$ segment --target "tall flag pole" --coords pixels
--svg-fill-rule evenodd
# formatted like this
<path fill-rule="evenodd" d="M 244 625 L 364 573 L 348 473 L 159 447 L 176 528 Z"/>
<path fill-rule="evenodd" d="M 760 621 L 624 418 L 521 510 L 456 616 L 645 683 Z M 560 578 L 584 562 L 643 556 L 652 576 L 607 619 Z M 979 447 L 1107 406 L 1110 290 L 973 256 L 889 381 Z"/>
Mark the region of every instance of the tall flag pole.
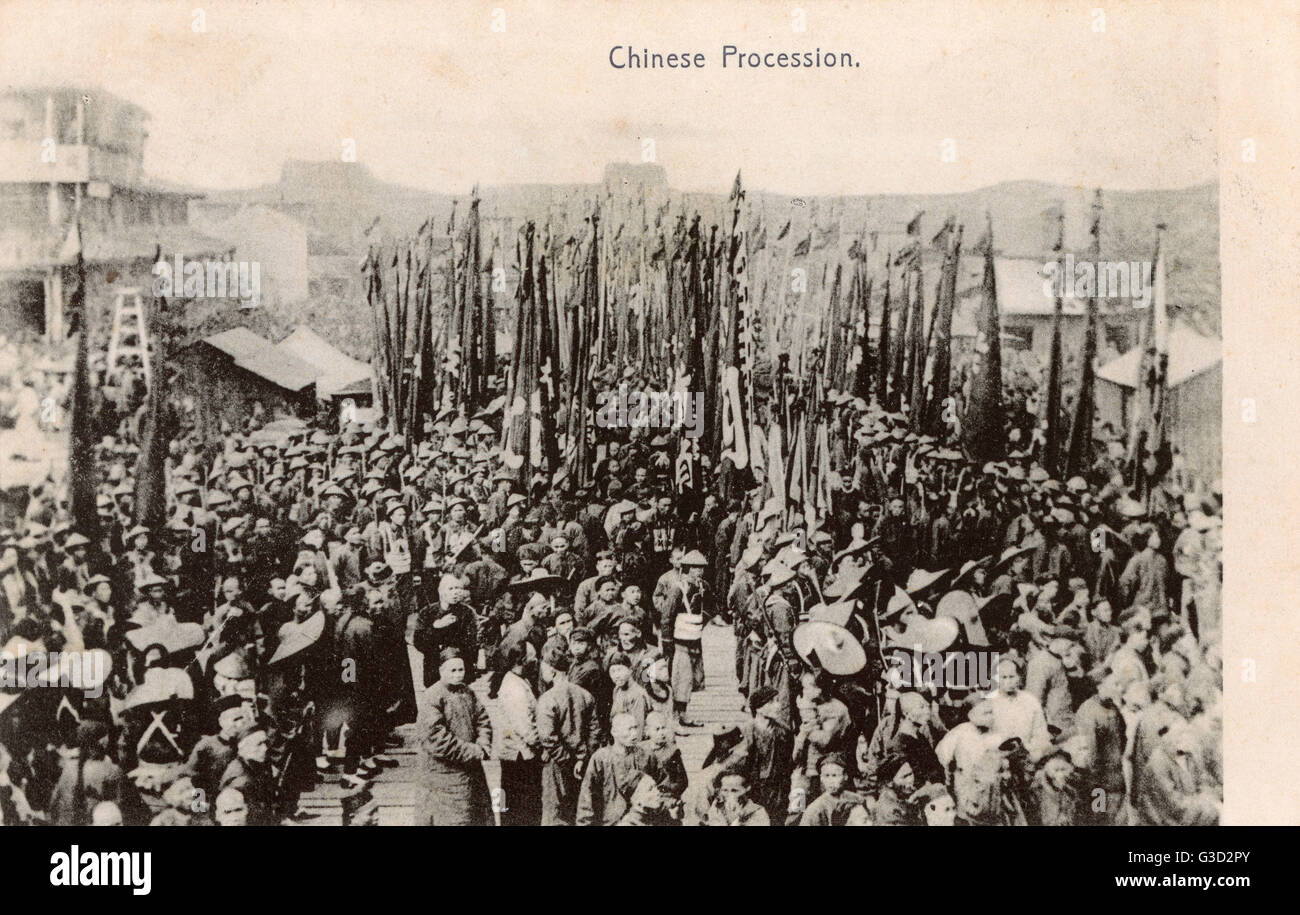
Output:
<path fill-rule="evenodd" d="M 533 299 L 534 284 L 531 264 L 532 258 L 533 226 L 531 222 L 524 228 L 525 242 L 524 252 L 521 256 L 516 240 L 516 252 L 521 278 L 516 294 L 516 315 L 512 362 L 503 420 L 503 461 L 510 470 L 522 470 L 520 480 L 527 488 L 530 480 L 530 460 L 529 438 L 531 389 L 528 379 L 531 354 L 531 314 L 534 306 Z"/>
<path fill-rule="evenodd" d="M 891 364 L 891 342 L 890 338 L 891 310 L 890 282 L 892 258 L 892 252 L 887 252 L 885 263 L 885 281 L 877 353 L 878 362 L 877 395 L 878 402 L 887 409 L 890 408 L 889 379 Z"/>
<path fill-rule="evenodd" d="M 911 300 L 911 271 L 905 264 L 900 274 L 902 281 L 902 294 L 897 325 L 897 339 L 892 341 L 894 350 L 888 402 L 888 409 L 892 412 L 898 412 L 901 408 L 906 385 L 904 373 L 908 339 L 907 334 L 907 322 L 909 315 L 909 304 Z"/>
<path fill-rule="evenodd" d="M 539 415 L 539 437 L 540 462 L 545 464 L 548 480 L 552 480 L 559 468 L 558 438 L 555 415 L 559 402 L 559 391 L 557 382 L 558 362 L 555 331 L 548 287 L 548 271 L 546 254 L 542 253 L 539 260 L 537 276 L 537 321 L 538 353 L 535 359 L 538 368 L 537 391 L 536 397 Z M 543 253 L 548 248 L 543 244 Z"/>
<path fill-rule="evenodd" d="M 987 217 L 986 234 L 977 247 L 984 254 L 984 266 L 981 303 L 978 319 L 970 399 L 962 426 L 967 453 L 977 461 L 996 460 L 1002 456 L 1004 447 L 1000 336 L 1000 320 L 997 297 L 991 217 Z"/>
<path fill-rule="evenodd" d="M 1133 485 L 1145 498 L 1162 473 L 1162 462 L 1168 462 L 1163 416 L 1167 382 L 1169 333 L 1166 296 L 1165 258 L 1163 240 L 1165 224 L 1157 224 L 1157 241 L 1152 270 L 1152 302 L 1144 325 L 1140 366 L 1137 380 L 1136 403 L 1129 445 Z"/>
<path fill-rule="evenodd" d="M 748 424 L 746 410 L 746 393 L 749 388 L 749 353 L 748 250 L 741 215 L 744 194 L 739 170 L 732 191 L 733 216 L 727 255 L 727 330 L 724 343 L 722 376 L 720 385 L 721 441 L 719 460 L 727 459 L 736 471 L 746 470 L 749 465 Z"/>
<path fill-rule="evenodd" d="M 427 228 L 426 257 L 423 273 L 423 294 L 421 298 L 422 317 L 417 341 L 416 378 L 417 391 L 415 399 L 414 421 L 411 425 L 413 434 L 411 441 L 418 443 L 423 440 L 423 419 L 426 414 L 431 416 L 437 413 L 437 402 L 435 392 L 435 380 L 440 374 L 438 370 L 433 326 L 434 318 L 433 294 L 434 264 L 433 258 L 434 240 L 432 221 Z"/>
<path fill-rule="evenodd" d="M 855 375 L 852 391 L 855 396 L 867 400 L 871 397 L 873 368 L 875 367 L 870 341 L 870 305 L 872 294 L 872 278 L 865 274 L 863 261 L 858 261 L 855 266 L 855 275 L 858 285 L 858 298 L 859 306 L 856 311 L 857 333 L 855 348 Z"/>
<path fill-rule="evenodd" d="M 575 316 L 575 360 L 570 377 L 572 389 L 567 441 L 570 455 L 570 477 L 579 488 L 587 484 L 590 472 L 588 429 L 593 399 L 591 369 L 594 348 L 598 345 L 596 327 L 601 301 L 600 213 L 598 205 L 590 217 L 591 230 Z"/>
<path fill-rule="evenodd" d="M 722 300 L 725 294 L 723 286 L 723 272 L 726 266 L 717 224 L 710 227 L 710 235 L 704 267 L 702 292 L 705 318 L 702 354 L 705 428 L 709 430 L 709 453 L 711 462 L 716 466 L 720 450 L 721 434 L 721 425 L 718 421 L 719 413 L 720 368 L 718 359 Z"/>
<path fill-rule="evenodd" d="M 480 205 L 476 188 L 471 201 L 467 232 L 467 262 L 465 274 L 466 294 L 464 304 L 464 324 L 462 328 L 462 362 L 460 407 L 467 413 L 473 412 L 478 403 L 481 392 L 481 364 L 482 352 L 479 346 L 483 310 Z"/>
<path fill-rule="evenodd" d="M 458 265 L 455 226 L 455 200 L 447 229 L 450 243 L 449 248 L 448 282 L 449 288 L 448 316 L 445 328 L 446 343 L 444 352 L 443 369 L 444 382 L 441 409 L 450 410 L 454 407 L 460 384 L 461 371 L 461 331 L 463 320 L 463 297 L 461 293 L 461 272 Z"/>
<path fill-rule="evenodd" d="M 823 374 L 823 387 L 833 387 L 842 392 L 847 387 L 843 382 L 843 376 L 845 359 L 844 342 L 843 338 L 845 325 L 842 314 L 844 310 L 841 293 L 843 264 L 837 263 L 831 289 L 827 319 L 827 341 L 825 351 L 826 364 Z"/>
<path fill-rule="evenodd" d="M 906 388 L 906 400 L 908 404 L 908 417 L 910 427 L 919 431 L 922 424 L 925 409 L 923 382 L 926 357 L 925 352 L 924 314 L 925 316 L 923 274 L 917 268 L 912 286 L 913 304 L 910 312 Z"/>
<path fill-rule="evenodd" d="M 1063 303 L 1062 277 L 1055 289 L 1048 385 L 1046 403 L 1046 435 L 1044 465 L 1049 473 L 1055 475 L 1060 468 L 1060 431 Z M 1057 234 L 1053 250 L 1059 269 L 1064 243 L 1064 208 L 1058 208 L 1056 212 Z"/>
<path fill-rule="evenodd" d="M 914 273 L 913 300 L 909 321 L 910 337 L 909 341 L 908 374 L 907 392 L 909 424 L 914 430 L 920 431 L 925 410 L 924 397 L 924 371 L 926 360 L 925 329 L 924 282 L 922 267 L 922 247 L 919 241 L 920 223 L 920 213 L 915 220 L 915 233 L 918 237 L 912 267 Z"/>
<path fill-rule="evenodd" d="M 684 348 L 684 360 L 679 364 L 673 385 L 673 394 L 683 398 L 692 398 L 697 391 L 704 392 L 704 429 L 711 429 L 703 344 L 708 325 L 705 303 L 705 288 L 710 260 L 710 244 L 700 236 L 701 216 L 697 213 L 693 218 L 688 235 L 689 243 L 685 276 L 685 288 L 682 305 L 685 310 L 683 319 L 678 326 L 686 328 L 687 338 Z M 687 437 L 680 429 L 676 431 L 678 452 L 676 463 L 677 492 L 689 511 L 695 507 L 699 493 L 700 450 L 698 437 Z"/>
<path fill-rule="evenodd" d="M 935 314 L 931 324 L 931 337 L 929 375 L 925 397 L 924 428 L 932 434 L 941 434 L 945 426 L 943 416 L 950 389 L 952 324 L 955 309 L 956 287 L 964 226 L 954 226 L 954 220 L 950 217 L 936 240 L 942 240 L 944 251 L 943 267 L 939 283 Z"/>
<path fill-rule="evenodd" d="M 1072 424 L 1068 454 L 1066 458 L 1065 473 L 1067 477 L 1084 473 L 1090 465 L 1093 433 L 1095 376 L 1098 344 L 1098 306 L 1096 282 L 1089 291 L 1087 322 L 1081 365 L 1082 375 Z M 1092 206 L 1091 241 L 1091 255 L 1094 265 L 1100 262 L 1100 224 L 1102 209 L 1101 191 L 1097 188 Z"/>
<path fill-rule="evenodd" d="M 149 380 L 141 442 L 135 469 L 134 522 L 158 530 L 166 521 L 166 461 L 170 436 L 165 426 L 163 390 L 167 387 L 165 375 L 170 356 L 165 344 L 168 335 L 162 326 L 161 316 L 166 309 L 166 299 L 159 295 L 149 310 L 150 337 L 157 346 L 153 361 L 155 377 Z M 162 259 L 160 246 L 154 262 Z"/>
<path fill-rule="evenodd" d="M 363 265 L 363 274 L 366 280 L 366 297 L 371 311 L 375 353 L 374 360 L 380 414 L 386 417 L 390 415 L 388 383 L 387 348 L 384 330 L 385 324 L 382 314 L 382 281 L 379 258 L 379 254 L 372 246 Z"/>
<path fill-rule="evenodd" d="M 75 528 L 94 543 L 99 543 L 99 521 L 96 500 L 95 483 L 97 476 L 94 459 L 94 432 L 91 402 L 91 387 L 89 363 L 90 323 L 82 233 L 79 212 L 73 222 L 77 287 L 71 302 L 71 312 L 78 317 L 78 335 L 74 373 L 69 459 L 70 512 Z"/>

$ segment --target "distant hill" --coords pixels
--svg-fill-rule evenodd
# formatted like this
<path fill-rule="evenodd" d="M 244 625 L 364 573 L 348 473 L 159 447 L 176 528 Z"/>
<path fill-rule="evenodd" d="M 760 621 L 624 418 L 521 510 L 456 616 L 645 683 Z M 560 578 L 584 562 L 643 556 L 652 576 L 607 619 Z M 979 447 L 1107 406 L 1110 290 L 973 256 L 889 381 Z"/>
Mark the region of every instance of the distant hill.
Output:
<path fill-rule="evenodd" d="M 878 244 L 891 248 L 900 241 L 907 222 L 923 210 L 922 235 L 927 242 L 949 215 L 965 226 L 968 247 L 984 232 L 986 214 L 992 218 L 996 251 L 1008 257 L 1049 257 L 1057 228 L 1048 213 L 1056 208 L 1065 212 L 1065 248 L 1080 257 L 1090 249 L 1089 228 L 1093 189 L 1029 181 L 1013 181 L 959 194 L 859 195 L 799 198 L 749 189 L 748 204 L 767 227 L 769 245 L 788 219 L 792 225 L 785 244 L 807 237 L 813 224 L 835 235 L 841 250 L 857 235 L 879 232 Z M 446 227 L 455 201 L 462 216 L 470 195 L 435 193 L 380 181 L 361 163 L 286 161 L 278 183 L 250 189 L 211 191 L 196 205 L 207 211 L 221 211 L 257 201 L 283 211 L 309 226 L 312 253 L 362 256 L 369 244 L 411 235 L 429 218 L 440 232 Z M 1152 257 L 1156 222 L 1166 222 L 1171 299 L 1192 315 L 1203 331 L 1218 333 L 1220 286 L 1217 183 L 1179 189 L 1140 191 L 1103 191 L 1101 247 L 1104 259 L 1148 260 Z M 605 206 L 605 225 L 614 231 L 623 220 L 639 229 L 641 215 L 640 194 L 647 194 L 648 224 L 653 225 L 655 206 L 665 199 L 673 216 L 684 208 L 701 211 L 705 225 L 727 226 L 730 187 L 713 194 L 672 192 L 665 171 L 658 165 L 611 163 L 599 184 L 520 184 L 479 188 L 487 245 L 496 237 L 505 251 L 513 250 L 513 233 L 525 219 L 572 226 L 612 192 L 623 198 L 614 207 Z"/>

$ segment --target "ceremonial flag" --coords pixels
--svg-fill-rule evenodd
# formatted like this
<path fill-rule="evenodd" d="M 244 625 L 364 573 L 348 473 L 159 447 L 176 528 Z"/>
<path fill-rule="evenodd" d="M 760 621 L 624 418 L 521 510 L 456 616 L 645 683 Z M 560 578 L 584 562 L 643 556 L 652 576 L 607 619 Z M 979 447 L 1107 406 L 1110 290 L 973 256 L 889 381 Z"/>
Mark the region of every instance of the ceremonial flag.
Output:
<path fill-rule="evenodd" d="M 962 424 L 967 452 L 977 461 L 997 460 L 1003 455 L 1004 447 L 1000 336 L 1000 319 L 998 307 L 991 224 L 991 218 L 985 237 L 978 246 L 984 253 L 984 268 L 981 303 L 977 323 L 977 332 L 970 390 L 970 399 Z"/>
<path fill-rule="evenodd" d="M 1158 480 L 1168 462 L 1164 410 L 1167 388 L 1169 329 L 1166 296 L 1166 273 L 1163 237 L 1165 226 L 1159 223 L 1151 277 L 1152 297 L 1142 334 L 1142 351 L 1135 395 L 1136 407 L 1130 432 L 1129 454 L 1133 470 L 1133 483 L 1141 493 L 1148 493 L 1151 485 Z M 1154 468 L 1148 464 L 1153 458 L 1155 462 Z"/>
<path fill-rule="evenodd" d="M 857 343 L 855 349 L 857 356 L 853 389 L 854 396 L 867 400 L 871 397 L 872 380 L 874 365 L 870 342 L 870 305 L 872 293 L 872 280 L 868 275 L 863 282 L 859 281 L 859 307 L 857 311 Z M 878 360 L 880 354 L 874 354 Z"/>
<path fill-rule="evenodd" d="M 908 348 L 907 323 L 909 316 L 909 304 L 911 300 L 911 288 L 912 274 L 909 266 L 905 265 L 902 272 L 902 299 L 898 322 L 898 337 L 894 344 L 892 376 L 888 402 L 889 412 L 898 412 L 908 388 L 908 376 L 905 372 L 905 359 Z"/>
<path fill-rule="evenodd" d="M 943 417 L 950 387 L 952 323 L 955 309 L 957 275 L 960 262 L 963 227 L 954 228 L 954 220 L 950 218 L 940 234 L 944 247 L 944 260 L 939 285 L 935 314 L 932 320 L 929 375 L 926 390 L 925 428 L 931 435 L 943 436 L 945 427 Z"/>
<path fill-rule="evenodd" d="M 1072 423 L 1068 455 L 1066 459 L 1065 474 L 1066 478 L 1084 473 L 1090 465 L 1093 430 L 1095 377 L 1098 342 L 1098 307 L 1096 283 L 1094 282 L 1088 301 L 1088 314 L 1081 369 L 1082 375 Z M 1100 222 L 1102 209 L 1101 190 L 1097 189 L 1092 207 L 1091 244 L 1092 261 L 1094 265 L 1100 262 Z"/>
<path fill-rule="evenodd" d="M 699 501 L 700 491 L 699 466 L 700 460 L 699 439 L 685 435 L 678 431 L 677 436 L 678 453 L 675 463 L 674 483 L 679 503 L 693 506 Z"/>
<path fill-rule="evenodd" d="M 768 462 L 767 478 L 772 495 L 779 499 L 784 508 L 788 495 L 786 460 L 782 423 L 779 416 L 774 416 L 769 425 L 766 451 Z"/>
<path fill-rule="evenodd" d="M 888 253 L 885 265 L 886 274 L 881 319 L 879 329 L 879 338 L 877 346 L 877 399 L 880 404 L 887 406 L 891 403 L 889 391 L 889 377 L 891 364 L 890 341 L 891 308 L 890 291 L 890 265 L 892 261 L 892 253 Z"/>
<path fill-rule="evenodd" d="M 736 470 L 745 470 L 749 465 L 749 446 L 747 441 L 746 392 L 752 383 L 749 374 L 752 369 L 752 336 L 750 328 L 748 281 L 748 263 L 749 251 L 741 217 L 741 209 L 745 195 L 738 170 L 730 199 L 733 206 L 733 217 L 727 252 L 726 329 L 723 353 L 723 367 L 720 380 L 720 405 L 721 434 L 718 460 L 729 459 Z"/>
<path fill-rule="evenodd" d="M 840 293 L 842 274 L 842 264 L 837 264 L 836 271 L 830 294 L 827 319 L 826 361 L 823 376 L 823 386 L 843 390 L 842 377 L 843 344 Z"/>
<path fill-rule="evenodd" d="M 552 478 L 559 469 L 558 433 L 555 414 L 559 403 L 559 390 L 557 382 L 558 360 L 557 336 L 554 326 L 554 318 L 547 284 L 548 276 L 546 257 L 544 253 L 539 262 L 537 277 L 538 321 L 538 354 L 536 358 L 538 366 L 537 390 L 539 395 L 541 457 L 547 469 L 548 479 Z"/>
<path fill-rule="evenodd" d="M 591 230 L 573 319 L 572 340 L 573 353 L 572 357 L 570 407 L 566 440 L 569 453 L 568 464 L 568 477 L 578 486 L 586 485 L 590 473 L 589 436 L 594 396 L 592 388 L 591 366 L 596 340 L 595 324 L 600 305 L 600 255 L 601 235 L 599 230 L 600 215 L 598 206 L 589 219 Z"/>
<path fill-rule="evenodd" d="M 825 519 L 830 516 L 833 502 L 831 479 L 830 450 L 828 430 L 828 423 L 817 423 L 816 444 L 816 467 L 814 484 L 811 502 L 814 510 L 812 514 L 819 519 Z M 812 518 L 807 516 L 806 521 L 811 522 Z"/>
<path fill-rule="evenodd" d="M 909 423 L 913 429 L 919 431 L 922 425 L 925 407 L 924 400 L 924 372 L 926 357 L 924 325 L 925 316 L 922 263 L 922 251 L 919 239 L 921 213 L 908 226 L 909 235 L 917 239 L 911 246 L 909 263 L 913 276 L 911 287 L 912 297 L 908 320 L 909 336 L 907 343 L 907 374 L 904 386 L 908 404 Z"/>
<path fill-rule="evenodd" d="M 466 414 L 472 413 L 478 405 L 483 390 L 482 363 L 483 352 L 480 346 L 484 307 L 482 285 L 480 203 L 476 192 L 471 201 L 467 230 L 464 308 L 461 342 L 460 404 Z"/>
<path fill-rule="evenodd" d="M 807 468 L 808 460 L 805 422 L 801 421 L 797 423 L 794 446 L 790 456 L 790 466 L 787 477 L 788 481 L 787 501 L 796 505 L 802 510 L 805 499 L 809 495 L 807 481 Z"/>
<path fill-rule="evenodd" d="M 1046 402 L 1044 464 L 1049 474 L 1056 475 L 1060 468 L 1060 431 L 1063 298 L 1061 289 L 1058 284 L 1054 297 L 1053 318 Z M 1058 262 L 1063 249 L 1064 239 L 1064 209 L 1058 206 L 1048 213 L 1056 218 L 1057 226 L 1056 241 L 1052 249 Z"/>
<path fill-rule="evenodd" d="M 75 528 L 94 543 L 99 542 L 99 521 L 96 500 L 96 483 L 98 476 L 94 458 L 95 438 L 91 402 L 91 385 L 89 364 L 90 312 L 87 301 L 87 284 L 79 212 L 74 220 L 76 289 L 70 301 L 70 311 L 78 320 L 78 334 L 74 373 L 69 455 L 70 514 Z"/>
<path fill-rule="evenodd" d="M 721 407 L 722 437 L 720 459 L 729 459 L 737 470 L 745 470 L 749 465 L 749 451 L 746 435 L 743 404 L 740 391 L 740 374 L 737 366 L 728 366 L 724 371 L 722 387 Z"/>
<path fill-rule="evenodd" d="M 170 436 L 164 425 L 163 390 L 167 387 L 165 378 L 169 355 L 166 351 L 164 335 L 161 326 L 160 315 L 166 307 L 166 299 L 160 296 L 149 310 L 149 333 L 155 344 L 154 377 L 149 379 L 141 434 L 141 444 L 135 468 L 134 523 L 157 530 L 166 522 L 166 461 Z M 161 249 L 159 249 L 156 261 L 161 259 Z"/>
<path fill-rule="evenodd" d="M 516 319 L 512 361 L 503 419 L 503 462 L 512 469 L 521 470 L 520 480 L 527 488 L 531 475 L 533 450 L 530 446 L 530 434 L 532 423 L 532 396 L 536 387 L 533 368 L 534 342 L 535 287 L 532 267 L 533 223 L 529 222 L 525 228 L 524 254 L 520 255 L 518 242 L 516 242 L 516 254 L 522 278 L 516 292 Z"/>
<path fill-rule="evenodd" d="M 751 470 L 757 483 L 761 485 L 766 482 L 769 469 L 769 458 L 767 450 L 767 438 L 763 431 L 751 415 L 752 423 L 749 432 L 748 440 L 751 446 L 750 461 Z"/>

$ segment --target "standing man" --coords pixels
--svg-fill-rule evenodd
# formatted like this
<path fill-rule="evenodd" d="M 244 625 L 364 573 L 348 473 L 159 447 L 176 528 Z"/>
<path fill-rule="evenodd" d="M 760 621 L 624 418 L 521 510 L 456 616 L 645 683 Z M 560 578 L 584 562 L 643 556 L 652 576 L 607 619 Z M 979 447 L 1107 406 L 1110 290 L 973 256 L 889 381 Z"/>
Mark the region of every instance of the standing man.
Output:
<path fill-rule="evenodd" d="M 541 760 L 538 756 L 539 737 L 536 725 L 537 703 L 525 673 L 528 663 L 530 644 L 519 639 L 504 649 L 502 664 L 506 668 L 498 693 L 504 724 L 501 743 L 501 785 L 502 791 L 501 826 L 540 826 L 542 813 L 541 792 Z"/>
<path fill-rule="evenodd" d="M 492 730 L 488 713 L 465 682 L 466 664 L 458 647 L 445 647 L 440 654 L 439 679 L 422 696 L 418 732 L 421 736 L 421 756 L 424 796 L 417 815 L 417 824 L 446 826 L 469 825 L 493 825 L 490 794 L 481 762 L 489 758 L 492 744 Z"/>
<path fill-rule="evenodd" d="M 578 799 L 576 825 L 615 825 L 629 809 L 632 795 L 641 779 L 642 774 L 649 774 L 658 781 L 660 775 L 656 761 L 640 744 L 642 730 L 634 717 L 626 713 L 615 715 L 611 723 L 613 745 L 601 748 L 593 754 L 582 783 Z"/>
<path fill-rule="evenodd" d="M 549 668 L 552 684 L 537 701 L 536 710 L 537 733 L 543 762 L 541 774 L 541 826 L 573 825 L 582 775 L 587 761 L 597 744 L 598 723 L 595 698 L 588 691 L 570 681 L 569 673 L 574 662 L 568 653 L 557 648 L 545 653 L 543 675 Z"/>
<path fill-rule="evenodd" d="M 672 591 L 662 608 L 660 645 L 666 656 L 671 658 L 670 674 L 672 683 L 674 716 L 679 728 L 700 727 L 699 723 L 688 718 L 686 713 L 692 692 L 704 687 L 704 671 L 701 639 L 705 622 L 716 614 L 713 599 L 703 578 L 708 560 L 697 550 L 692 550 L 681 558 L 683 574 L 679 587 Z"/>

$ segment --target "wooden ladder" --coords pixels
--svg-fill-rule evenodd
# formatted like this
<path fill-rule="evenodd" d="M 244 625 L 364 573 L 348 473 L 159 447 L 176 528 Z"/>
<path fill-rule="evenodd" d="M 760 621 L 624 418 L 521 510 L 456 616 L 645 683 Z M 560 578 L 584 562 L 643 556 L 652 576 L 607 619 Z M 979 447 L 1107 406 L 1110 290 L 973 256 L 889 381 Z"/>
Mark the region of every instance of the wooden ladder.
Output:
<path fill-rule="evenodd" d="M 138 287 L 119 289 L 116 294 L 105 376 L 105 380 L 119 374 L 128 356 L 138 355 L 142 364 L 146 385 L 151 379 L 149 340 L 143 304 Z"/>

